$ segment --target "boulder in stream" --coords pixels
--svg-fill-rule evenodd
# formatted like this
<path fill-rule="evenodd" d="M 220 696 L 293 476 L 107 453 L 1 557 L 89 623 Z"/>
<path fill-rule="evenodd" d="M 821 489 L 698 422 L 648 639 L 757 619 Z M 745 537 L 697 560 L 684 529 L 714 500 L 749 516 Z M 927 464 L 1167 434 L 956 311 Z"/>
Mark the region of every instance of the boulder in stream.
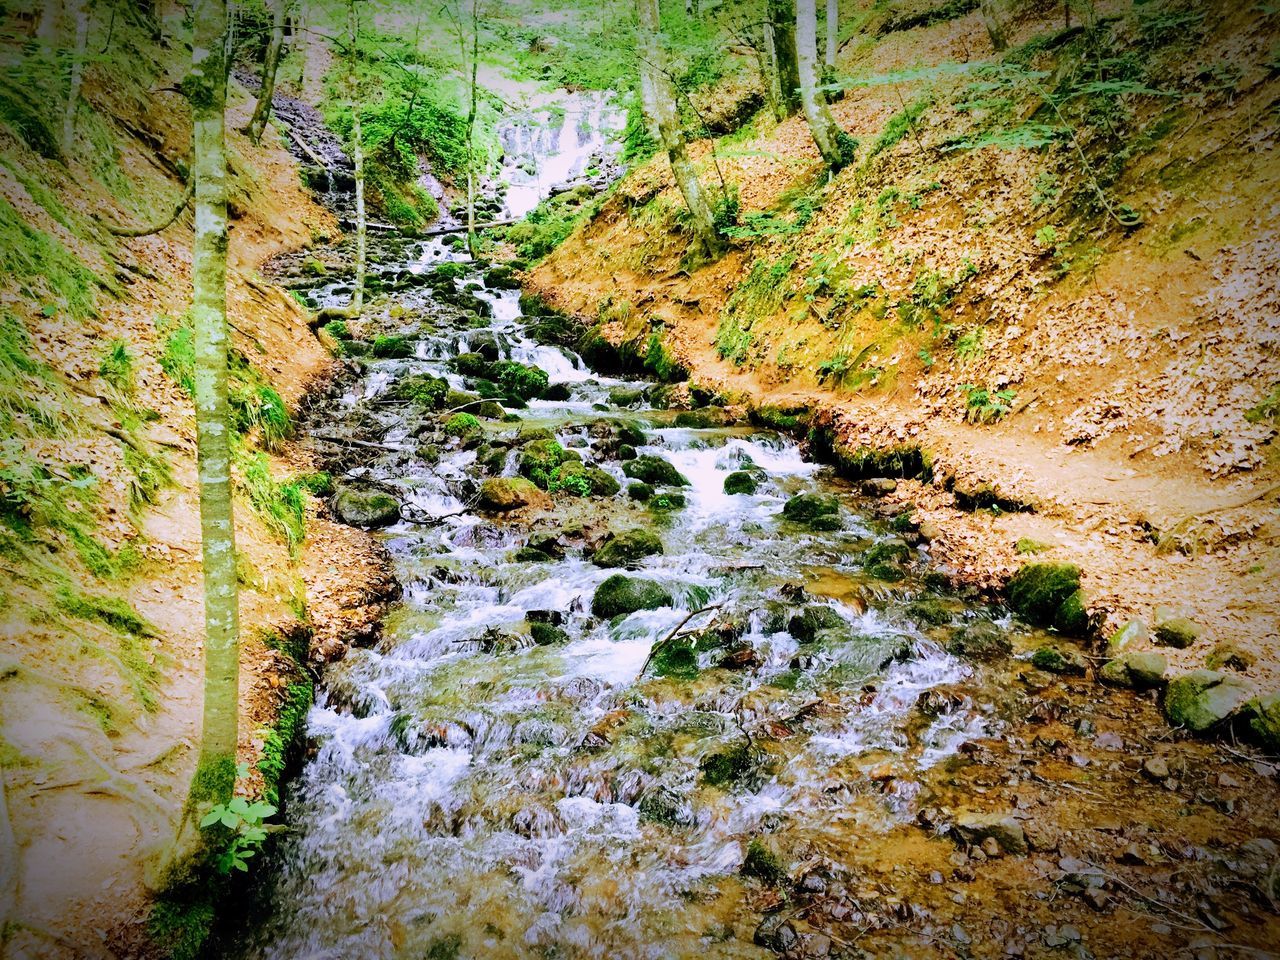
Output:
<path fill-rule="evenodd" d="M 333 499 L 333 510 L 341 521 L 350 525 L 367 529 L 374 529 L 390 526 L 400 520 L 400 504 L 395 498 L 384 492 L 363 490 L 352 487 L 341 487 Z"/>
<path fill-rule="evenodd" d="M 821 518 L 837 516 L 839 511 L 839 502 L 834 495 L 811 493 L 793 495 L 784 505 L 782 513 L 784 518 L 790 521 L 812 525 Z"/>
<path fill-rule="evenodd" d="M 994 840 L 1000 850 L 1006 853 L 1021 855 L 1027 853 L 1028 847 L 1025 832 L 1017 819 L 1012 814 L 988 813 L 966 813 L 959 816 L 951 829 L 952 836 L 958 841 L 969 846 L 979 846 L 989 839 Z"/>
<path fill-rule="evenodd" d="M 750 471 L 740 470 L 731 473 L 726 476 L 723 486 L 724 492 L 729 495 L 742 494 L 755 494 L 759 484 L 755 476 Z"/>
<path fill-rule="evenodd" d="M 652 580 L 630 577 L 615 573 L 600 584 L 593 595 L 591 609 L 595 616 L 608 619 L 621 615 L 628 615 L 640 610 L 656 609 L 674 604 L 674 600 L 667 588 Z"/>
<path fill-rule="evenodd" d="M 626 476 L 652 485 L 689 486 L 691 482 L 663 457 L 652 455 L 642 455 L 624 464 L 623 471 Z"/>
<path fill-rule="evenodd" d="M 1080 586 L 1080 569 L 1072 563 L 1032 563 L 1022 567 L 1008 583 L 1007 594 L 1010 607 L 1027 622 L 1042 626 L 1053 626 L 1064 634 L 1078 636 L 1087 632 L 1090 620 L 1086 607 L 1086 598 Z"/>
<path fill-rule="evenodd" d="M 1104 683 L 1114 686 L 1127 687 L 1140 690 L 1153 688 L 1163 685 L 1168 663 L 1164 654 L 1157 652 L 1127 651 L 1105 664 L 1098 672 L 1098 678 Z"/>
<path fill-rule="evenodd" d="M 659 537 L 650 531 L 640 528 L 636 528 L 617 535 L 606 542 L 592 557 L 592 562 L 598 567 L 632 567 L 646 557 L 663 553 L 663 546 Z"/>
<path fill-rule="evenodd" d="M 534 483 L 523 477 L 487 478 L 481 485 L 479 492 L 478 509 L 485 512 L 504 513 L 533 505 L 549 506 L 548 498 Z"/>
<path fill-rule="evenodd" d="M 978 660 L 991 660 L 1008 655 L 1012 649 L 1011 643 L 1003 630 L 990 620 L 982 619 L 969 624 L 956 631 L 946 645 L 947 651 L 953 655 Z"/>

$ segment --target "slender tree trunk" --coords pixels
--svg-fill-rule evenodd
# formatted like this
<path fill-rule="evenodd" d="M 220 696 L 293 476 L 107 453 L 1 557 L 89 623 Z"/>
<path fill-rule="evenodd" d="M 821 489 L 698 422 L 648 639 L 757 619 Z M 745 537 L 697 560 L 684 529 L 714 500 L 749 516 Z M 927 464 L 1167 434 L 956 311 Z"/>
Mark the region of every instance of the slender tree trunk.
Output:
<path fill-rule="evenodd" d="M 74 147 L 75 125 L 75 118 L 80 98 L 86 54 L 90 15 L 84 0 L 75 0 L 66 8 L 75 26 L 75 38 L 71 61 L 69 86 L 63 115 L 62 134 L 62 148 L 64 155 L 70 156 Z"/>
<path fill-rule="evenodd" d="M 46 56 L 52 57 L 57 44 L 59 20 L 62 10 L 61 0 L 48 0 L 39 9 L 39 21 L 37 29 L 37 36 Z"/>
<path fill-rule="evenodd" d="M 787 116 L 783 102 L 782 88 L 776 52 L 776 40 L 772 23 L 766 18 L 762 27 L 763 36 L 764 58 L 767 69 L 767 98 L 775 119 L 779 121 L 784 120 Z"/>
<path fill-rule="evenodd" d="M 230 421 L 228 398 L 228 328 L 226 312 L 226 282 L 228 238 L 225 136 L 227 0 L 196 0 L 193 10 L 194 32 L 189 88 L 193 119 L 195 230 L 193 254 L 193 296 L 191 314 L 194 328 L 196 425 L 206 622 L 203 727 L 199 763 L 190 799 L 196 804 L 226 802 L 233 793 L 236 770 L 239 654 L 238 635 L 238 592 L 232 503 Z"/>
<path fill-rule="evenodd" d="M 660 21 L 658 0 L 636 0 L 639 23 L 638 38 L 642 79 L 647 75 L 647 82 L 642 82 L 642 91 L 648 98 L 642 106 L 660 133 L 660 141 L 666 149 L 674 177 L 690 213 L 695 239 L 703 255 L 712 258 L 719 255 L 723 246 L 715 225 L 711 208 L 703 191 L 695 168 L 688 156 L 685 136 L 678 123 L 674 88 L 666 71 L 660 39 Z"/>
<path fill-rule="evenodd" d="M 828 166 L 837 170 L 848 162 L 842 143 L 841 132 L 831 116 L 824 98 L 817 89 L 818 76 L 816 0 L 796 0 L 797 19 L 796 26 L 796 49 L 802 107 L 813 139 Z"/>
<path fill-rule="evenodd" d="M 475 203 L 476 181 L 474 135 L 478 105 L 478 51 L 479 29 L 478 0 L 472 0 L 471 18 L 472 22 L 472 46 L 470 54 L 471 66 L 469 106 L 466 124 L 467 132 L 467 205 L 468 251 L 473 259 L 478 255 L 475 225 Z"/>
<path fill-rule="evenodd" d="M 796 16 L 794 0 L 768 0 L 768 18 L 772 39 L 772 53 L 777 79 L 778 100 L 777 115 L 779 120 L 792 116 L 800 110 L 799 86 L 800 82 L 796 55 L 795 32 Z"/>
<path fill-rule="evenodd" d="M 980 0 L 979 6 L 980 14 L 992 45 L 994 52 L 1001 53 L 1005 51 L 1008 45 L 1006 35 L 998 13 L 996 0 Z"/>
<path fill-rule="evenodd" d="M 359 26 L 355 0 L 348 0 L 349 53 L 348 68 L 349 95 L 353 118 L 352 145 L 354 168 L 356 219 L 356 253 L 355 278 L 350 309 L 351 315 L 358 317 L 363 310 L 364 290 L 367 265 L 367 224 L 365 202 L 365 177 L 361 107 L 357 95 L 356 63 Z"/>
<path fill-rule="evenodd" d="M 284 30 L 288 7 L 288 0 L 274 0 L 272 30 L 265 56 L 261 87 L 254 112 L 248 124 L 242 130 L 255 145 L 259 143 L 270 115 L 277 74 L 284 38 Z"/>
<path fill-rule="evenodd" d="M 827 68 L 835 69 L 838 46 L 839 18 L 839 0 L 826 0 L 826 33 L 825 37 L 826 43 L 824 64 Z"/>

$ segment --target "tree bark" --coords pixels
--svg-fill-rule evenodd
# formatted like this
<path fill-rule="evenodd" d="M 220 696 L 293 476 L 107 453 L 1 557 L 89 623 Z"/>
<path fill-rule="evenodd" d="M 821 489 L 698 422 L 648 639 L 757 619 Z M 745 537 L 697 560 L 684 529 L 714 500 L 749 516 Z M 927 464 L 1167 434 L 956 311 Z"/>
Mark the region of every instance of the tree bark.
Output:
<path fill-rule="evenodd" d="M 996 0 L 980 0 L 979 7 L 981 17 L 993 47 L 994 52 L 1001 53 L 1007 49 L 1008 44 L 1004 29 L 999 17 Z"/>
<path fill-rule="evenodd" d="M 72 19 L 75 29 L 75 38 L 70 70 L 70 78 L 62 125 L 62 149 L 64 155 L 70 156 L 74 147 L 75 125 L 75 117 L 80 97 L 86 53 L 90 15 L 85 0 L 75 0 L 67 6 L 67 11 Z"/>
<path fill-rule="evenodd" d="M 849 161 L 842 143 L 841 132 L 831 116 L 824 98 L 817 89 L 818 70 L 816 0 L 796 0 L 796 50 L 802 106 L 811 134 L 826 165 L 837 171 Z"/>
<path fill-rule="evenodd" d="M 839 10 L 839 0 L 826 0 L 826 31 L 825 66 L 834 70 L 838 48 Z"/>
<path fill-rule="evenodd" d="M 198 766 L 190 797 L 196 805 L 229 801 L 233 793 L 236 774 L 239 652 L 238 635 L 238 590 L 232 501 L 230 423 L 228 396 L 228 329 L 226 311 L 227 248 L 228 244 L 225 138 L 227 0 L 196 0 L 193 10 L 194 29 L 190 83 L 193 122 L 195 222 L 192 316 L 194 331 L 197 448 L 205 603 L 205 679 L 202 738 Z"/>
<path fill-rule="evenodd" d="M 352 316 L 358 317 L 363 310 L 364 289 L 367 265 L 367 223 L 365 203 L 365 181 L 361 107 L 356 94 L 356 63 L 359 26 L 355 0 L 348 0 L 349 53 L 348 68 L 349 94 L 353 120 L 352 141 L 355 187 L 356 225 L 356 257 L 354 285 L 350 309 Z"/>
<path fill-rule="evenodd" d="M 688 208 L 696 243 L 704 257 L 714 258 L 722 251 L 723 245 L 715 225 L 712 210 L 703 191 L 695 168 L 688 156 L 685 136 L 678 123 L 674 88 L 666 69 L 660 38 L 660 21 L 658 0 L 636 0 L 639 25 L 638 35 L 642 93 L 645 97 L 643 109 L 659 133 L 659 139 L 667 152 L 674 178 Z"/>
<path fill-rule="evenodd" d="M 285 23 L 289 4 L 288 0 L 274 0 L 272 30 L 265 56 L 261 87 L 254 112 L 249 122 L 242 130 L 256 146 L 259 142 L 270 116 L 278 68 L 283 45 Z"/>
<path fill-rule="evenodd" d="M 468 251 L 473 259 L 477 256 L 477 236 L 475 224 L 475 192 L 476 182 L 474 134 L 478 105 L 478 55 L 479 27 L 478 0 L 472 0 L 471 19 L 472 38 L 469 106 L 466 123 L 467 127 L 467 235 Z"/>
<path fill-rule="evenodd" d="M 778 97 L 776 113 L 780 121 L 797 113 L 801 107 L 799 93 L 800 82 L 796 54 L 795 32 L 796 16 L 794 0 L 768 0 L 768 17 L 773 59 L 776 75 L 776 90 Z"/>

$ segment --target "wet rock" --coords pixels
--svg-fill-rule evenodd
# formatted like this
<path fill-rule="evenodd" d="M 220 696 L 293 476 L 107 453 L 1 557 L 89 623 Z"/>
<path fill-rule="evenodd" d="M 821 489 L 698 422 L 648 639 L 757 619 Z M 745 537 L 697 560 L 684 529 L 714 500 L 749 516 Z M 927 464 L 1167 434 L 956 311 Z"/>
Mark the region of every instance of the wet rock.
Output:
<path fill-rule="evenodd" d="M 1051 673 L 1074 676 L 1083 676 L 1087 671 L 1087 661 L 1078 649 L 1065 645 L 1045 645 L 1036 650 L 1031 657 L 1031 663 L 1037 668 Z"/>
<path fill-rule="evenodd" d="M 609 403 L 618 407 L 632 407 L 644 401 L 645 388 L 616 387 L 608 390 Z"/>
<path fill-rule="evenodd" d="M 546 646 L 563 644 L 569 642 L 570 638 L 567 632 L 558 626 L 548 622 L 530 621 L 529 628 L 530 635 L 534 643 L 540 646 Z"/>
<path fill-rule="evenodd" d="M 921 598 L 912 602 L 907 606 L 906 611 L 912 618 L 921 623 L 932 626 L 940 626 L 951 622 L 951 612 L 941 601 L 933 598 Z"/>
<path fill-rule="evenodd" d="M 460 375 L 471 378 L 488 377 L 490 361 L 479 352 L 470 352 L 456 355 L 448 362 L 448 366 Z"/>
<path fill-rule="evenodd" d="M 1153 756 L 1146 759 L 1143 764 L 1142 769 L 1143 774 L 1153 781 L 1163 781 L 1168 779 L 1171 774 L 1168 764 L 1163 758 L 1157 756 Z"/>
<path fill-rule="evenodd" d="M 1175 678 L 1170 683 L 1165 693 L 1163 707 L 1170 724 L 1183 727 L 1193 732 L 1206 732 L 1225 722 L 1249 700 L 1250 690 L 1244 682 L 1235 676 L 1221 672 L 1201 669 Z"/>
<path fill-rule="evenodd" d="M 560 559 L 564 557 L 564 549 L 559 533 L 545 531 L 538 531 L 531 534 L 526 544 L 527 548 L 535 550 L 553 559 Z"/>
<path fill-rule="evenodd" d="M 654 494 L 654 488 L 649 484 L 637 481 L 629 484 L 627 488 L 628 497 L 639 502 L 647 502 Z"/>
<path fill-rule="evenodd" d="M 1113 686 L 1126 687 L 1141 690 L 1156 688 L 1164 684 L 1164 675 L 1169 664 L 1164 654 L 1156 652 L 1128 651 L 1111 660 L 1099 670 L 1098 677 L 1102 682 Z"/>
<path fill-rule="evenodd" d="M 834 495 L 809 493 L 796 495 L 790 498 L 783 507 L 782 513 L 785 519 L 799 523 L 813 524 L 817 520 L 827 517 L 837 517 L 839 510 L 839 502 Z"/>
<path fill-rule="evenodd" d="M 779 952 L 787 952 L 798 942 L 798 936 L 785 911 L 765 916 L 753 934 L 753 943 L 758 946 Z"/>
<path fill-rule="evenodd" d="M 638 562 L 646 557 L 663 553 L 662 542 L 657 535 L 647 530 L 636 528 L 614 536 L 599 549 L 592 558 L 594 565 L 602 567 L 634 567 Z"/>
<path fill-rule="evenodd" d="M 477 508 L 483 512 L 504 513 L 532 506 L 546 507 L 551 505 L 547 495 L 537 488 L 535 484 L 523 477 L 490 478 L 483 481 L 480 487 Z"/>
<path fill-rule="evenodd" d="M 1027 853 L 1028 847 L 1022 825 L 1012 815 L 995 813 L 966 813 L 959 816 L 951 829 L 952 836 L 960 842 L 970 846 L 981 846 L 985 840 L 992 839 L 1004 853 L 1021 855 Z"/>
<path fill-rule="evenodd" d="M 688 504 L 685 494 L 677 490 L 662 490 L 655 492 L 648 502 L 649 509 L 657 511 L 668 511 L 682 509 Z"/>
<path fill-rule="evenodd" d="M 548 485 L 551 490 L 564 490 L 581 495 L 609 497 L 618 493 L 622 487 L 613 476 L 597 467 L 588 466 L 579 461 L 570 460 L 561 464 L 552 472 Z"/>
<path fill-rule="evenodd" d="M 1113 656 L 1146 642 L 1149 637 L 1149 632 L 1145 623 L 1141 620 L 1134 619 L 1127 622 L 1112 634 L 1107 643 L 1107 653 Z"/>
<path fill-rule="evenodd" d="M 953 655 L 978 660 L 991 660 L 1008 655 L 1012 651 L 1012 646 L 1004 631 L 990 620 L 982 619 L 967 625 L 956 631 L 946 645 L 947 651 Z"/>
<path fill-rule="evenodd" d="M 688 803 L 680 794 L 668 787 L 659 784 L 650 787 L 643 793 L 637 807 L 641 819 L 670 826 L 688 826 L 694 822 L 694 815 Z"/>
<path fill-rule="evenodd" d="M 676 427 L 699 429 L 705 429 L 728 425 L 734 422 L 733 418 L 722 408 L 708 408 L 679 412 L 673 422 Z"/>
<path fill-rule="evenodd" d="M 653 485 L 678 486 L 688 486 L 691 482 L 663 457 L 652 455 L 642 455 L 624 464 L 623 471 L 626 476 Z"/>
<path fill-rule="evenodd" d="M 941 538 L 942 534 L 941 528 L 934 522 L 926 519 L 919 522 L 916 532 L 922 541 L 927 543 L 935 541 Z"/>
<path fill-rule="evenodd" d="M 1155 642 L 1163 646 L 1172 647 L 1176 649 L 1185 649 L 1195 643 L 1203 633 L 1203 629 L 1188 618 L 1174 615 L 1157 623 L 1155 629 Z"/>
<path fill-rule="evenodd" d="M 736 743 L 709 753 L 703 757 L 698 765 L 703 779 L 709 785 L 720 787 L 732 784 L 746 776 L 752 769 L 750 751 L 745 743 Z"/>
<path fill-rule="evenodd" d="M 1280 693 L 1273 693 L 1249 701 L 1245 710 L 1249 730 L 1269 752 L 1280 752 Z"/>
<path fill-rule="evenodd" d="M 622 462 L 633 460 L 637 458 L 638 454 L 635 447 L 629 444 L 619 444 L 616 453 L 616 459 Z"/>
<path fill-rule="evenodd" d="M 366 491 L 348 487 L 341 487 L 335 497 L 333 503 L 334 512 L 341 521 L 350 525 L 367 529 L 375 529 L 389 526 L 400 521 L 400 504 L 395 498 L 381 491 Z"/>
<path fill-rule="evenodd" d="M 787 878 L 787 872 L 777 854 L 773 851 L 759 838 L 753 838 L 748 845 L 740 872 L 745 876 L 757 879 L 766 885 L 773 886 L 781 885 Z"/>
<path fill-rule="evenodd" d="M 751 645 L 745 645 L 729 651 L 717 662 L 717 666 L 724 669 L 736 670 L 743 669 L 753 669 L 761 665 L 761 660 L 758 652 Z"/>
<path fill-rule="evenodd" d="M 1027 622 L 1042 626 L 1052 626 L 1067 635 L 1081 635 L 1088 631 L 1089 620 L 1080 586 L 1080 569 L 1073 564 L 1061 563 L 1032 563 L 1024 566 L 1011 579 L 1007 587 L 1007 596 L 1010 607 Z"/>
<path fill-rule="evenodd" d="M 593 615 L 606 619 L 639 611 L 673 605 L 673 597 L 667 589 L 655 581 L 616 574 L 611 576 L 598 586 L 593 596 L 591 607 Z"/>
<path fill-rule="evenodd" d="M 725 493 L 730 495 L 741 494 L 755 494 L 759 484 L 755 476 L 750 471 L 734 471 L 726 476 L 723 487 Z"/>
<path fill-rule="evenodd" d="M 798 641 L 802 643 L 813 642 L 821 631 L 832 629 L 846 628 L 848 625 L 844 618 L 832 607 L 818 604 L 809 604 L 789 619 L 787 626 L 788 632 Z"/>
<path fill-rule="evenodd" d="M 897 490 L 897 480 L 890 478 L 872 478 L 861 482 L 860 489 L 864 495 L 876 497 L 888 496 Z"/>
<path fill-rule="evenodd" d="M 1223 641 L 1216 645 L 1209 653 L 1206 659 L 1206 665 L 1209 669 L 1216 670 L 1230 669 L 1239 672 L 1247 672 L 1255 661 L 1254 655 L 1247 650 L 1228 641 Z"/>
<path fill-rule="evenodd" d="M 518 468 L 520 475 L 530 480 L 540 488 L 545 489 L 549 486 L 556 468 L 566 461 L 578 455 L 567 451 L 554 439 L 538 439 L 524 445 L 521 452 Z"/>

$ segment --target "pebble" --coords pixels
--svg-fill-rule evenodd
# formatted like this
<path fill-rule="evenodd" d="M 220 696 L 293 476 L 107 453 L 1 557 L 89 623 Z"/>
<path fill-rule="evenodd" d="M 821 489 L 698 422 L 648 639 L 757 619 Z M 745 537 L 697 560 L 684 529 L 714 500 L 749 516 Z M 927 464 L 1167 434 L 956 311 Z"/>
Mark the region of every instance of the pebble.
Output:
<path fill-rule="evenodd" d="M 1155 781 L 1162 781 L 1168 779 L 1170 775 L 1170 770 L 1167 763 L 1163 758 L 1154 756 L 1148 758 L 1143 765 L 1143 771 L 1146 776 Z"/>

